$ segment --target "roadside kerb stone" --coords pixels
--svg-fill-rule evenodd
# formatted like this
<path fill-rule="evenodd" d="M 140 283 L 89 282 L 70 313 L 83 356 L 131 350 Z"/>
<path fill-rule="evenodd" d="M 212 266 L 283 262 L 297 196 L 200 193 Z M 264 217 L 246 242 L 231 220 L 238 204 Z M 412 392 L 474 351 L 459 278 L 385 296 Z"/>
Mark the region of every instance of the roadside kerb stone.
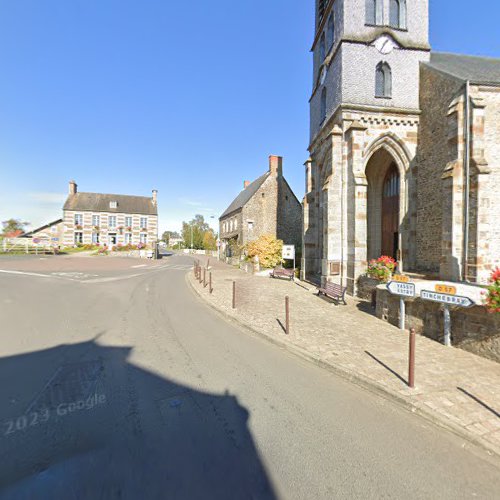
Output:
<path fill-rule="evenodd" d="M 226 317 L 280 346 L 366 388 L 396 401 L 407 409 L 424 417 L 500 457 L 500 364 L 454 348 L 448 348 L 423 336 L 417 336 L 416 362 L 416 389 L 412 390 L 406 384 L 408 373 L 408 334 L 374 317 L 369 304 L 352 298 L 348 299 L 348 306 L 336 306 L 330 301 L 315 296 L 316 288 L 310 284 L 253 276 L 211 258 L 213 289 L 212 295 L 194 280 L 193 272 L 187 275 L 187 279 L 195 291 L 211 306 Z M 291 333 L 287 337 L 282 328 L 285 323 L 284 298 L 290 296 Z M 237 309 L 232 309 L 232 281 L 236 281 L 238 296 Z"/>

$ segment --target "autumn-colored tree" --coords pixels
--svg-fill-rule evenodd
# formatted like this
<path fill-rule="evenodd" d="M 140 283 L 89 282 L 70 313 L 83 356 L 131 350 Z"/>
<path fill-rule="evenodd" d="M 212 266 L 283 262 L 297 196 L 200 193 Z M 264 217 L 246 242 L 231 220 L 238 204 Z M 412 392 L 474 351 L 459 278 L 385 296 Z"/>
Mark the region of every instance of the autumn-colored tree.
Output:
<path fill-rule="evenodd" d="M 253 258 L 257 256 L 261 265 L 266 268 L 271 268 L 283 262 L 282 255 L 283 241 L 277 239 L 271 235 L 263 235 L 256 240 L 248 243 L 245 248 L 248 257 Z"/>
<path fill-rule="evenodd" d="M 209 250 L 212 251 L 217 249 L 217 243 L 216 238 L 214 233 L 211 229 L 207 231 L 206 231 L 203 238 L 203 246 L 205 250 Z"/>

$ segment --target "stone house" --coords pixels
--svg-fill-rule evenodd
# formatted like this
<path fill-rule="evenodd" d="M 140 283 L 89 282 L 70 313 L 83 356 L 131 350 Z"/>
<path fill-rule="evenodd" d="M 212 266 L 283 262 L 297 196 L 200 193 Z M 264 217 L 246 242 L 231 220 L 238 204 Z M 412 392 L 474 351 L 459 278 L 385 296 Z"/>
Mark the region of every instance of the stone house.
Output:
<path fill-rule="evenodd" d="M 64 228 L 63 219 L 58 219 L 24 234 L 22 236 L 27 238 L 38 239 L 42 242 L 51 244 L 55 246 L 60 245 L 63 240 L 64 232 Z"/>
<path fill-rule="evenodd" d="M 72 180 L 69 184 L 69 194 L 63 208 L 64 231 L 63 236 L 63 246 L 68 246 L 80 244 L 119 245 L 136 244 L 150 245 L 158 240 L 158 218 L 157 191 L 153 190 L 152 197 L 90 193 L 78 192 L 76 183 Z"/>
<path fill-rule="evenodd" d="M 283 176 L 283 161 L 282 157 L 271 155 L 269 159 L 269 170 L 253 182 L 245 181 L 244 188 L 219 218 L 221 247 L 220 252 L 228 257 L 239 254 L 239 249 L 247 243 L 267 234 L 272 235 L 279 239 L 283 240 L 284 244 L 294 244 L 300 251 L 302 236 L 302 206 Z"/>
<path fill-rule="evenodd" d="M 342 283 L 352 295 L 357 292 L 358 277 L 365 273 L 369 260 L 385 254 L 396 258 L 401 271 L 429 274 L 444 279 L 485 283 L 491 268 L 500 262 L 500 230 L 494 219 L 500 211 L 498 188 L 500 170 L 500 60 L 431 52 L 428 36 L 428 1 L 382 0 L 316 0 L 316 32 L 313 44 L 313 90 L 310 102 L 310 157 L 306 163 L 306 192 L 303 202 L 304 212 L 302 277 L 320 282 L 333 281 Z"/>

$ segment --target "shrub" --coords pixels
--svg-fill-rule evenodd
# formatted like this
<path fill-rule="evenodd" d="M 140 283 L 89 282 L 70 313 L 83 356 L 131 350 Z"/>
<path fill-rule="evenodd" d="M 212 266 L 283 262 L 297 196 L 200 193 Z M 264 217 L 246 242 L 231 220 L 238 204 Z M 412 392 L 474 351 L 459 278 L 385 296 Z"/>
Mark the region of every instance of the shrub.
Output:
<path fill-rule="evenodd" d="M 490 279 L 490 284 L 487 289 L 486 303 L 486 307 L 489 313 L 500 313 L 500 267 L 497 267 L 492 273 Z"/>
<path fill-rule="evenodd" d="M 96 254 L 94 255 L 107 255 L 109 254 L 109 250 L 107 246 L 105 245 L 103 246 L 98 248 Z"/>
<path fill-rule="evenodd" d="M 377 259 L 374 259 L 370 261 L 367 272 L 368 276 L 369 276 L 382 282 L 386 282 L 389 281 L 395 270 L 397 265 L 396 261 L 391 257 L 386 256 L 382 256 Z"/>
<path fill-rule="evenodd" d="M 282 253 L 283 241 L 277 239 L 271 235 L 263 235 L 256 240 L 248 243 L 245 248 L 247 255 L 251 258 L 258 257 L 261 265 L 266 268 L 271 268 L 283 262 L 282 257 Z"/>

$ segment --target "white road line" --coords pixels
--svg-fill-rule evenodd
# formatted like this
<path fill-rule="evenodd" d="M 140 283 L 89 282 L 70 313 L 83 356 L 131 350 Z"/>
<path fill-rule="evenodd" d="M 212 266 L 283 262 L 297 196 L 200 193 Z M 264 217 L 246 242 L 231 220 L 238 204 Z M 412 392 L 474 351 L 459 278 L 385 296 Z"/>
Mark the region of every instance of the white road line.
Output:
<path fill-rule="evenodd" d="M 136 265 L 130 267 L 132 268 L 138 268 L 147 267 L 147 264 L 143 264 L 141 265 Z"/>
<path fill-rule="evenodd" d="M 82 283 L 85 284 L 95 284 L 111 282 L 123 280 L 140 276 L 144 276 L 147 274 L 143 273 L 139 273 L 141 274 L 136 274 L 121 276 L 104 278 L 92 279 L 83 281 L 79 281 Z"/>
<path fill-rule="evenodd" d="M 55 277 L 57 276 L 53 276 L 44 274 L 28 272 L 17 271 L 9 270 L 0 270 L 0 273 L 8 274 L 21 275 L 31 276 L 47 278 Z"/>

